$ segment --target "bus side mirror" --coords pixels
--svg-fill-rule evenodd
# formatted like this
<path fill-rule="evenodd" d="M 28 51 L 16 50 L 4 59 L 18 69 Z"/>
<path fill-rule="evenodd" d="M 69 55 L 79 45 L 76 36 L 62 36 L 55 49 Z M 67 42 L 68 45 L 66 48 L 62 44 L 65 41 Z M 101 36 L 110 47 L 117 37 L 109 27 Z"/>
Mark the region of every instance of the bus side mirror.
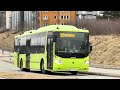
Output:
<path fill-rule="evenodd" d="M 92 51 L 92 46 L 90 46 L 90 51 Z"/>

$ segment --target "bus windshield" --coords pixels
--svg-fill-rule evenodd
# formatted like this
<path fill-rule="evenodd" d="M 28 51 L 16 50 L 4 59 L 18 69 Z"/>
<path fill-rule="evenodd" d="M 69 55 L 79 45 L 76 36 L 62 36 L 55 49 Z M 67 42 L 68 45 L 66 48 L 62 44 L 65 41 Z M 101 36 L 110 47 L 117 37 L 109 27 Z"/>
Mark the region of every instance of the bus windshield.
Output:
<path fill-rule="evenodd" d="M 84 57 L 88 55 L 89 51 L 89 47 L 88 43 L 89 43 L 88 39 L 89 41 L 88 37 L 88 33 L 84 33 L 72 32 L 57 32 L 56 35 L 57 35 L 56 46 L 55 50 L 57 55 L 63 57 Z"/>

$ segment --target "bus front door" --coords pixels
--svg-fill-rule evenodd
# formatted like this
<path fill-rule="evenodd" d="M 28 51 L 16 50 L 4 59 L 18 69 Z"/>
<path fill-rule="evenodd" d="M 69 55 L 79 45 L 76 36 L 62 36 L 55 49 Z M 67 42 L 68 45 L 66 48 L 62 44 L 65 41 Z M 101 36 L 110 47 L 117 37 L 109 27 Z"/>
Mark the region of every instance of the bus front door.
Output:
<path fill-rule="evenodd" d="M 47 40 L 47 69 L 51 69 L 52 71 L 53 67 L 53 38 L 52 37 L 48 37 Z"/>
<path fill-rule="evenodd" d="M 20 57 L 20 39 L 18 39 L 18 43 L 17 52 L 17 67 L 21 66 L 20 65 L 20 62 L 19 64 L 20 60 L 19 61 Z"/>
<path fill-rule="evenodd" d="M 17 67 L 21 66 L 19 64 L 19 53 L 20 55 L 19 51 L 19 47 L 18 45 L 17 54 Z"/>
<path fill-rule="evenodd" d="M 27 40 L 26 43 L 26 69 L 30 69 L 30 46 L 31 40 Z"/>

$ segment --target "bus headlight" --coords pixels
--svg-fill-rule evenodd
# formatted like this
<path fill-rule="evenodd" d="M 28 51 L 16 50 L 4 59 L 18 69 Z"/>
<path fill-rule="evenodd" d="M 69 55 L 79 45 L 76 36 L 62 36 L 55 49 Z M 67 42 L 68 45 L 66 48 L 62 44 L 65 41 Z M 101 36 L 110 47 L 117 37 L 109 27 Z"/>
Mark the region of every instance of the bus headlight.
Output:
<path fill-rule="evenodd" d="M 60 60 L 56 60 L 54 61 L 58 64 L 62 64 L 62 61 Z"/>
<path fill-rule="evenodd" d="M 84 64 L 89 64 L 89 61 L 84 61 Z"/>

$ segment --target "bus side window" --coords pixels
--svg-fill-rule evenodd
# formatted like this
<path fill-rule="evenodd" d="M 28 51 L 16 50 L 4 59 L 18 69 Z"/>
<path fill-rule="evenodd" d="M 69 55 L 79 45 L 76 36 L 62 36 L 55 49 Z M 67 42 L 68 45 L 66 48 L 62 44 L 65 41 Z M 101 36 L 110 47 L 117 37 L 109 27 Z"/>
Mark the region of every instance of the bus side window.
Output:
<path fill-rule="evenodd" d="M 45 46 L 41 46 L 40 52 L 43 53 L 44 53 L 45 50 Z"/>
<path fill-rule="evenodd" d="M 41 53 L 39 52 L 40 50 L 40 46 L 36 46 L 36 53 Z"/>
<path fill-rule="evenodd" d="M 14 51 L 17 52 L 17 46 L 15 44 L 14 49 Z"/>

